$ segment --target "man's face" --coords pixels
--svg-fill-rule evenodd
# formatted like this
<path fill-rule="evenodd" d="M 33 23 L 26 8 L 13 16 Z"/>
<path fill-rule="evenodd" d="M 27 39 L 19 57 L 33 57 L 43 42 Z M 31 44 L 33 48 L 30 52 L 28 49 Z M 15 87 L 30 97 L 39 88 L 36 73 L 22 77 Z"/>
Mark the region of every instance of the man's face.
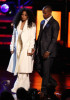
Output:
<path fill-rule="evenodd" d="M 44 19 L 46 19 L 51 16 L 51 12 L 52 13 L 49 9 L 50 8 L 45 8 L 42 10 Z"/>

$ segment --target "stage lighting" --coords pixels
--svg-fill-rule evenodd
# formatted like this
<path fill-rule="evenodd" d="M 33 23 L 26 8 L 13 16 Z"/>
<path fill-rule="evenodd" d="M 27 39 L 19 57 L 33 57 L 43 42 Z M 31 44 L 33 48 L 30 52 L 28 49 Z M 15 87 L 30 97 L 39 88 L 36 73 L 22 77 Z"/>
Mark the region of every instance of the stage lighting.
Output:
<path fill-rule="evenodd" d="M 5 4 L 1 5 L 1 10 L 4 14 L 5 13 L 9 11 L 9 5 Z"/>
<path fill-rule="evenodd" d="M 1 12 L 9 16 L 11 15 L 11 16 L 15 14 L 16 12 L 16 7 L 15 2 L 11 1 L 10 2 L 6 2 L 6 3 L 1 5 Z"/>

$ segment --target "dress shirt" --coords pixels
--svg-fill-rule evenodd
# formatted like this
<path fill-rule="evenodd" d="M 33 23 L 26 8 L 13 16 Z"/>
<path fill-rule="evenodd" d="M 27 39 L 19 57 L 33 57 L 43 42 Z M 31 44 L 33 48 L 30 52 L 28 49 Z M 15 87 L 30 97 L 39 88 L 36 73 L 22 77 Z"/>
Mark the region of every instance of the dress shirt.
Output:
<path fill-rule="evenodd" d="M 44 22 L 43 28 L 44 30 L 44 28 L 48 22 L 51 18 L 53 16 L 48 17 L 50 18 L 44 19 L 45 23 Z"/>

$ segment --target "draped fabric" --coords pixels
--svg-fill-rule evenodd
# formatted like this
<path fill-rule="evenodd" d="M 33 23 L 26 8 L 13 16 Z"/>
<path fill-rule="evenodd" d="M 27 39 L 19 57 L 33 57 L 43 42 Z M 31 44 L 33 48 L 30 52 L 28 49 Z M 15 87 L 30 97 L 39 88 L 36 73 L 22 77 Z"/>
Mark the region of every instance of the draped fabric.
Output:
<path fill-rule="evenodd" d="M 23 30 L 20 30 L 21 20 L 19 23 L 17 27 L 18 28 L 13 30 L 12 40 L 10 46 L 10 50 L 14 50 L 14 52 L 11 56 L 10 61 L 8 66 L 7 71 L 12 72 L 15 74 L 20 73 L 32 73 L 33 69 L 33 65 L 34 59 L 33 61 L 33 56 L 27 56 L 27 52 L 30 53 L 31 53 L 32 48 L 34 48 L 35 40 L 36 27 L 34 23 L 33 23 L 32 27 L 29 28 L 28 25 L 28 19 L 25 23 L 24 28 L 23 26 Z"/>

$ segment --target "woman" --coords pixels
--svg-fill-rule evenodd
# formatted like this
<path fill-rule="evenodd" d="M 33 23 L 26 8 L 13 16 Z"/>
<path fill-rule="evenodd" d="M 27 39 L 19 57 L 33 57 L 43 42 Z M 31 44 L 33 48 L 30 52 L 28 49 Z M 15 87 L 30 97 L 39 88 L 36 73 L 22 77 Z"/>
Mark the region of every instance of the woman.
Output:
<path fill-rule="evenodd" d="M 35 36 L 36 30 L 35 21 L 32 13 L 30 9 L 25 8 L 21 9 L 20 9 L 18 13 L 16 15 L 13 21 L 14 28 L 13 31 L 12 40 L 10 46 L 10 50 L 12 55 L 11 56 L 10 61 L 8 66 L 7 71 L 15 73 L 13 74 L 15 75 L 17 74 L 18 75 L 16 80 L 14 84 L 14 86 L 11 90 L 12 92 L 16 92 L 16 90 L 20 87 L 22 87 L 26 89 L 27 90 L 29 89 L 30 85 L 29 77 L 29 73 L 32 73 L 33 69 L 33 56 L 34 52 Z"/>

